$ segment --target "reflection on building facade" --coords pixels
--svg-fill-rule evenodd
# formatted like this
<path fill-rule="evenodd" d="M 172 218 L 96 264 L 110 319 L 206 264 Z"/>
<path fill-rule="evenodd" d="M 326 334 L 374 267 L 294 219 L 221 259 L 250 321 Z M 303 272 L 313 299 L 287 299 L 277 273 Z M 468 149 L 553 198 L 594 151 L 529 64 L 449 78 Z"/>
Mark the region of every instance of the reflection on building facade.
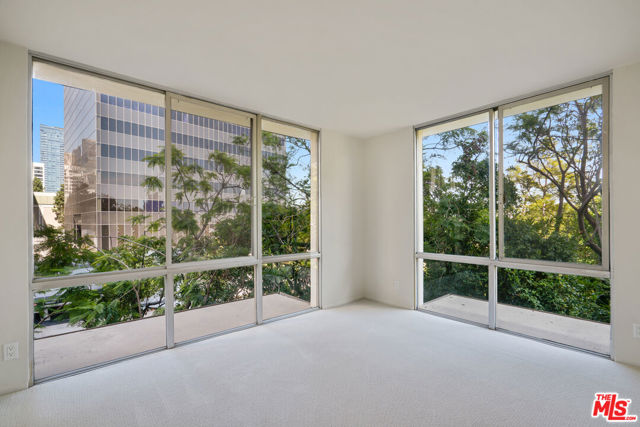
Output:
<path fill-rule="evenodd" d="M 165 111 L 163 107 L 65 86 L 64 91 L 64 121 L 65 125 L 64 158 L 65 194 L 64 227 L 78 235 L 90 237 L 97 248 L 107 249 L 117 246 L 122 236 L 154 235 L 148 228 L 150 223 L 165 218 L 164 190 L 150 190 L 144 184 L 146 177 L 158 177 L 164 186 L 165 174 L 157 167 L 149 167 L 146 158 L 161 151 L 165 143 Z M 209 156 L 214 150 L 226 153 L 242 165 L 251 165 L 251 128 L 182 112 L 171 111 L 172 142 L 183 152 L 185 164 L 197 164 L 206 171 L 216 171 L 216 166 Z M 250 201 L 250 191 L 245 193 L 238 188 L 227 188 L 223 197 L 233 197 L 245 202 Z M 249 141 L 246 145 L 233 144 L 236 137 L 242 137 Z M 182 210 L 187 207 L 173 202 L 174 207 Z M 156 235 L 163 236 L 165 230 L 159 230 Z M 212 182 L 215 189 L 221 184 Z M 139 221 L 131 221 L 135 216 Z"/>

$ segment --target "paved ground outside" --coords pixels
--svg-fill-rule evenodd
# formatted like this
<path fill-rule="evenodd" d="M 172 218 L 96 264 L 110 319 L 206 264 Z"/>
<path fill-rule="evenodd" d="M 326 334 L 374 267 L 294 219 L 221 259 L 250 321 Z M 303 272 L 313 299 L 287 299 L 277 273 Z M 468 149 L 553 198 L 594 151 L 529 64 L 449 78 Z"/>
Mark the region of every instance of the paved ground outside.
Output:
<path fill-rule="evenodd" d="M 610 325 L 602 323 L 585 320 L 538 311 L 505 304 L 498 304 L 496 326 L 503 329 L 600 353 L 609 354 L 610 350 Z M 488 324 L 488 302 L 483 300 L 455 295 L 448 294 L 423 304 L 421 308 L 431 311 L 483 324 Z"/>
<path fill-rule="evenodd" d="M 41 338 L 34 339 L 35 378 L 39 379 L 146 351 L 165 347 L 165 316 L 159 316 L 92 329 L 82 330 Z M 174 335 L 176 343 L 246 325 L 255 323 L 255 301 L 253 298 L 240 301 L 179 312 L 174 314 Z M 267 319 L 278 316 L 297 312 L 309 308 L 308 302 L 287 295 L 274 294 L 263 297 L 263 318 Z"/>

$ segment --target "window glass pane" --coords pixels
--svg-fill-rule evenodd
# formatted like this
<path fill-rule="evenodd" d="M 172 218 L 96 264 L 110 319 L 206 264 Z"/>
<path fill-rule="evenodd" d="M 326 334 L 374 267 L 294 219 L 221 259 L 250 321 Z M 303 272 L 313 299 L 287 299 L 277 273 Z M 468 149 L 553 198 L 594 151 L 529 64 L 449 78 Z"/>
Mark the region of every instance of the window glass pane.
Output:
<path fill-rule="evenodd" d="M 471 117 L 418 131 L 418 137 L 422 145 L 423 166 L 422 170 L 424 252 L 488 257 L 489 253 L 489 158 L 488 113 Z"/>
<path fill-rule="evenodd" d="M 434 312 L 483 324 L 488 324 L 488 267 L 468 264 L 423 260 L 423 287 L 424 301 L 420 308 Z"/>
<path fill-rule="evenodd" d="M 317 259 L 304 260 L 266 264 L 263 267 L 263 318 L 266 319 L 296 312 L 317 306 Z"/>
<path fill-rule="evenodd" d="M 311 136 L 297 133 L 295 128 L 284 126 L 274 127 L 270 130 L 263 131 L 263 159 L 262 242 L 264 255 L 276 255 L 309 252 L 315 244 L 311 225 L 314 215 L 316 184 L 312 171 L 313 159 L 315 155 Z M 269 122 L 264 120 L 263 129 L 270 129 Z"/>
<path fill-rule="evenodd" d="M 33 78 L 33 172 L 39 179 L 34 181 L 34 264 L 36 277 L 140 268 L 164 264 L 165 247 L 163 170 L 147 158 L 161 152 L 164 140 L 139 137 L 126 133 L 122 118 L 130 103 L 118 102 L 112 95 Z M 144 206 L 143 210 L 135 211 L 123 209 L 120 215 L 109 215 L 105 208 L 111 206 L 111 200 L 123 200 Z M 164 120 L 141 114 L 126 120 L 127 127 L 133 123 L 163 130 Z M 144 97 L 143 89 L 135 88 L 130 95 Z M 126 85 L 117 84 L 112 88 L 126 94 Z M 106 91 L 111 90 L 107 80 L 100 87 Z M 124 177 L 136 175 L 135 185 Z M 100 178 L 115 177 L 107 183 L 104 178 L 99 186 Z M 110 233 L 105 235 L 103 226 L 109 226 Z M 62 69 L 57 77 L 67 76 Z M 137 160 L 133 161 L 132 152 L 136 152 Z M 157 94 L 151 92 L 150 100 Z"/>
<path fill-rule="evenodd" d="M 146 279 L 106 283 L 101 285 L 79 286 L 34 293 L 34 374 L 36 380 L 158 348 L 165 347 L 164 288 L 164 281 L 162 277 Z"/>
<path fill-rule="evenodd" d="M 181 262 L 250 255 L 251 249 L 251 130 L 250 123 L 245 126 L 236 126 L 223 132 L 214 130 L 226 122 L 214 118 L 205 126 L 204 118 L 189 112 L 177 111 L 176 118 L 172 120 L 172 138 L 173 146 L 172 163 L 173 201 L 173 262 Z M 203 107 L 199 107 L 200 115 L 209 112 Z M 236 154 L 232 154 L 232 147 L 236 147 Z M 212 109 L 210 114 L 216 114 Z"/>
<path fill-rule="evenodd" d="M 602 86 L 596 85 L 591 88 L 516 107 L 505 111 L 503 122 L 504 168 L 504 253 L 505 257 L 601 265 L 603 248 L 602 207 L 603 154 L 602 145 L 603 117 L 602 100 Z"/>
<path fill-rule="evenodd" d="M 587 277 L 509 269 L 499 269 L 498 282 L 497 326 L 504 329 L 605 354 L 609 354 L 610 330 L 610 286 L 608 280 Z"/>
<path fill-rule="evenodd" d="M 253 323 L 256 321 L 256 308 L 254 296 L 254 267 L 242 267 L 230 269 L 198 272 L 176 275 L 174 279 L 175 316 L 174 321 L 174 338 L 176 342 L 185 341 Z"/>

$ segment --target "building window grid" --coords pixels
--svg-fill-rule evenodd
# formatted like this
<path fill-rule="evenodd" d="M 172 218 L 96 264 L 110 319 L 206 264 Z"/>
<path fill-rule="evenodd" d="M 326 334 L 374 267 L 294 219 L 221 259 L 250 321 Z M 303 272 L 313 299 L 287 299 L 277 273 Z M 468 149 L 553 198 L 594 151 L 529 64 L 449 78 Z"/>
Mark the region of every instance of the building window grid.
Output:
<path fill-rule="evenodd" d="M 159 152 L 158 144 L 150 141 L 147 135 L 152 136 L 155 141 L 160 141 L 160 136 L 164 137 L 163 129 L 159 128 L 165 123 L 161 119 L 164 113 L 164 108 L 151 108 L 150 112 L 155 116 L 150 118 L 148 111 L 144 104 L 126 100 L 119 101 L 115 99 L 116 105 L 111 104 L 109 109 L 103 102 L 99 102 L 100 124 L 100 156 L 117 159 L 115 163 L 115 171 L 109 172 L 106 177 L 102 173 L 100 182 L 104 183 L 103 177 L 107 179 L 108 194 L 115 194 L 115 201 L 107 197 L 105 204 L 102 190 L 96 203 L 103 218 L 107 218 L 112 241 L 122 232 L 128 235 L 137 233 L 135 232 L 145 225 L 131 225 L 127 220 L 124 212 L 133 212 L 135 208 L 145 212 L 147 207 L 151 207 L 151 220 L 157 220 L 163 207 L 162 193 L 149 193 L 140 185 L 142 178 L 152 173 L 145 166 L 131 160 L 134 145 L 145 147 L 144 156 L 139 150 L 135 152 L 141 160 L 146 156 Z M 134 132 L 132 124 L 137 121 L 144 128 L 145 132 Z M 134 105 L 140 107 L 136 110 L 127 107 Z M 156 130 L 154 136 L 150 130 L 153 126 Z M 100 95 L 99 100 L 104 101 L 105 95 Z M 133 176 L 136 176 L 136 184 L 133 183 Z M 105 230 L 101 229 L 103 237 Z M 105 117 L 104 111 L 109 112 Z M 142 176 L 139 172 L 146 172 Z M 109 207 L 105 212 L 104 207 Z M 115 242 L 110 242 L 111 247 Z M 134 144 L 137 139 L 138 143 Z"/>

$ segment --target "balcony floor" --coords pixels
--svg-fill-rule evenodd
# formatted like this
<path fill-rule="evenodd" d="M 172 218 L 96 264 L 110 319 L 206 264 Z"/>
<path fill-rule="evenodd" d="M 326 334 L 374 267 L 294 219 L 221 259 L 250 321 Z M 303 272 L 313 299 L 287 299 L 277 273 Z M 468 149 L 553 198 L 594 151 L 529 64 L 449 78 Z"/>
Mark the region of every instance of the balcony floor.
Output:
<path fill-rule="evenodd" d="M 497 307 L 497 327 L 507 330 L 604 354 L 610 354 L 610 325 L 602 323 L 585 320 L 499 303 Z M 483 300 L 455 295 L 448 294 L 420 305 L 422 309 L 483 324 L 488 324 L 488 302 Z"/>
<path fill-rule="evenodd" d="M 165 316 L 158 316 L 91 329 L 64 328 L 71 331 L 60 335 L 45 336 L 56 330 L 63 330 L 64 326 L 60 325 L 51 326 L 52 331 L 45 330 L 38 339 L 38 332 L 34 341 L 35 378 L 40 379 L 77 369 L 105 362 L 165 346 Z M 252 298 L 239 301 L 174 313 L 174 337 L 176 343 L 255 323 L 255 300 Z M 272 294 L 263 297 L 263 318 L 267 319 L 304 310 L 310 307 L 308 302 L 287 295 Z"/>

